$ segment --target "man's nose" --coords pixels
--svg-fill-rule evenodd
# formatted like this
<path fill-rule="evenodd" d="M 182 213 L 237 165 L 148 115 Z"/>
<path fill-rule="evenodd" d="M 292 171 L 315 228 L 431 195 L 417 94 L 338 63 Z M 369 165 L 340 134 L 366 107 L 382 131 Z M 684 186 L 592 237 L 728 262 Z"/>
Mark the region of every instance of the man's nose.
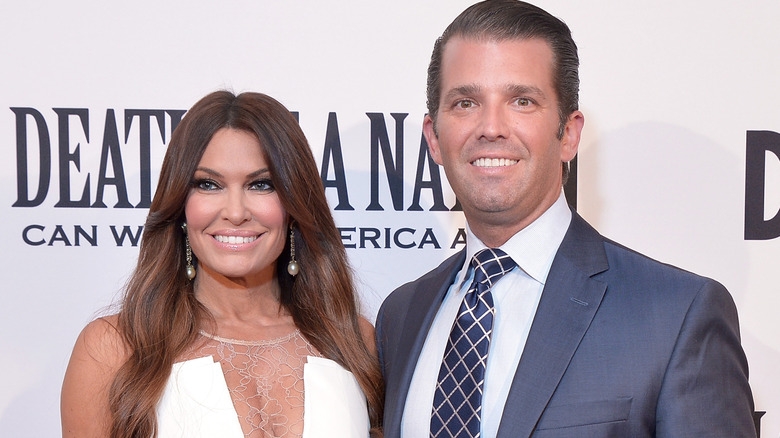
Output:
<path fill-rule="evenodd" d="M 482 107 L 480 115 L 480 120 L 479 137 L 491 141 L 508 138 L 510 125 L 509 120 L 508 108 L 495 104 L 487 104 Z"/>

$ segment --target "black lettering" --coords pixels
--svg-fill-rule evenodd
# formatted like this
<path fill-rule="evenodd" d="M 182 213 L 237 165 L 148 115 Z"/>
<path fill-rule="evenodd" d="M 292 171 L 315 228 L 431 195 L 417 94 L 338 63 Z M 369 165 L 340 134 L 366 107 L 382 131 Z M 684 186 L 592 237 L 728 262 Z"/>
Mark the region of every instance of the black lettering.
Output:
<path fill-rule="evenodd" d="M 86 180 L 81 199 L 77 201 L 71 200 L 70 193 L 70 163 L 74 163 L 77 170 L 80 170 L 80 144 L 77 144 L 73 152 L 70 151 L 70 140 L 69 117 L 74 116 L 79 117 L 86 140 L 89 142 L 89 130 L 88 109 L 79 109 L 55 108 L 54 109 L 58 116 L 59 156 L 59 182 L 60 198 L 54 207 L 89 207 L 89 174 L 87 174 Z M 50 240 L 49 245 L 53 244 Z"/>
<path fill-rule="evenodd" d="M 410 228 L 401 228 L 394 233 L 394 241 L 395 245 L 401 248 L 406 249 L 412 248 L 417 245 L 413 242 L 405 244 L 400 241 L 400 234 L 405 233 L 414 234 L 415 230 Z"/>
<path fill-rule="evenodd" d="M 80 246 L 80 237 L 82 237 L 88 241 L 92 247 L 97 246 L 97 225 L 92 225 L 91 234 L 87 233 L 81 226 L 77 225 L 74 227 L 75 235 L 75 246 Z"/>
<path fill-rule="evenodd" d="M 338 203 L 334 210 L 355 210 L 349 203 L 346 176 L 336 112 L 329 112 L 321 170 L 321 178 L 325 189 L 332 187 L 337 189 Z M 332 157 L 333 164 L 334 179 L 331 180 L 327 178 Z"/>
<path fill-rule="evenodd" d="M 454 206 L 449 210 L 451 211 L 462 211 L 462 206 L 456 196 L 456 201 Z"/>
<path fill-rule="evenodd" d="M 432 244 L 436 250 L 441 248 L 433 232 L 432 228 L 427 228 L 424 234 L 418 247 L 418 249 L 422 249 L 426 244 Z"/>
<path fill-rule="evenodd" d="M 122 159 L 114 110 L 108 109 L 106 115 L 101 153 L 97 187 L 96 199 L 92 206 L 94 208 L 107 208 L 103 201 L 104 190 L 106 185 L 111 185 L 115 186 L 117 194 L 117 202 L 113 208 L 133 208 L 128 199 L 127 188 Z M 107 177 L 108 159 L 109 155 L 111 159 L 113 177 Z M 143 170 L 143 152 L 141 161 Z"/>
<path fill-rule="evenodd" d="M 138 208 L 149 208 L 151 203 L 151 118 L 155 117 L 163 143 L 165 143 L 165 111 L 159 110 L 127 109 L 124 114 L 125 130 L 125 143 L 128 140 L 132 124 L 134 118 L 139 118 L 140 182 L 140 202 L 135 206 Z M 133 207 L 128 206 L 122 205 L 123 208 Z M 120 207 L 118 203 L 115 207 Z"/>
<path fill-rule="evenodd" d="M 342 242 L 345 248 L 350 249 L 354 249 L 357 245 L 354 243 L 344 243 L 347 241 L 352 241 L 352 236 L 344 233 L 349 232 L 353 233 L 357 231 L 355 227 L 349 228 L 342 227 L 338 227 L 338 228 Z"/>
<path fill-rule="evenodd" d="M 377 243 L 377 241 L 381 234 L 380 230 L 375 228 L 360 228 L 360 248 L 366 248 L 366 242 L 371 242 L 374 248 L 378 248 L 382 247 Z"/>
<path fill-rule="evenodd" d="M 111 224 L 110 228 L 117 246 L 124 246 L 124 241 L 126 237 L 130 240 L 131 246 L 135 247 L 137 246 L 141 236 L 142 236 L 143 226 L 138 226 L 135 234 L 133 234 L 129 226 L 123 226 L 121 233 L 118 233 L 116 226 L 112 225 Z"/>
<path fill-rule="evenodd" d="M 16 116 L 16 143 L 17 165 L 17 199 L 12 207 L 34 207 L 40 205 L 45 199 L 49 188 L 51 171 L 51 156 L 50 139 L 47 124 L 42 114 L 33 108 L 10 108 Z M 29 199 L 28 180 L 29 175 L 27 151 L 28 140 L 27 135 L 27 116 L 31 116 L 36 124 L 38 135 L 39 157 L 39 173 L 37 190 L 34 199 Z"/>
<path fill-rule="evenodd" d="M 22 237 L 25 243 L 32 246 L 39 246 L 44 244 L 47 242 L 43 239 L 39 240 L 32 240 L 29 236 L 30 230 L 37 230 L 43 233 L 45 227 L 41 225 L 33 224 L 25 227 L 22 233 Z"/>
<path fill-rule="evenodd" d="M 409 207 L 409 211 L 422 211 L 420 204 L 421 189 L 426 188 L 431 190 L 433 199 L 433 204 L 429 211 L 449 211 L 444 203 L 441 178 L 438 166 L 433 159 L 430 154 L 427 142 L 423 134 L 421 140 L 417 164 L 417 168 L 411 206 Z M 431 179 L 428 181 L 423 181 L 424 166 L 427 162 Z"/>
<path fill-rule="evenodd" d="M 770 131 L 747 131 L 746 148 L 745 214 L 745 240 L 768 240 L 780 236 L 780 210 L 770 220 L 764 220 L 765 212 L 766 153 L 771 152 L 780 159 L 780 134 Z"/>
<path fill-rule="evenodd" d="M 464 228 L 458 228 L 458 230 L 455 237 L 452 242 L 450 249 L 454 249 L 458 245 L 465 245 L 467 241 L 467 234 Z"/>
<path fill-rule="evenodd" d="M 56 242 L 63 242 L 67 246 L 72 246 L 65 233 L 63 229 L 62 225 L 56 225 L 56 228 L 49 241 L 48 246 L 52 246 Z"/>
<path fill-rule="evenodd" d="M 181 121 L 183 117 L 187 110 L 166 110 L 165 112 L 170 116 L 171 120 L 171 133 L 173 133 L 178 125 Z M 165 139 L 163 136 L 163 142 Z"/>
<path fill-rule="evenodd" d="M 366 210 L 371 211 L 384 211 L 379 201 L 379 161 L 380 147 L 391 196 L 395 211 L 402 211 L 403 207 L 403 122 L 408 113 L 390 113 L 396 122 L 395 161 L 393 164 L 388 133 L 383 114 L 379 113 L 366 113 L 371 122 L 371 157 L 370 161 L 371 185 L 371 201 Z"/>

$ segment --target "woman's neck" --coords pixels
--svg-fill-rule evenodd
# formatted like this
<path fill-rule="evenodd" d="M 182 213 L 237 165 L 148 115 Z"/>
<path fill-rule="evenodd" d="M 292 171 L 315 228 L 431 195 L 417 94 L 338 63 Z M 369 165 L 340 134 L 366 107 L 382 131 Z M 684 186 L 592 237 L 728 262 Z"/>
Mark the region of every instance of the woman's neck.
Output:
<path fill-rule="evenodd" d="M 284 335 L 294 330 L 295 326 L 291 315 L 282 305 L 280 299 L 281 290 L 276 275 L 253 278 L 232 279 L 215 275 L 207 270 L 200 269 L 196 278 L 194 288 L 196 298 L 204 305 L 216 323 L 215 334 L 224 337 L 249 340 L 262 339 Z"/>

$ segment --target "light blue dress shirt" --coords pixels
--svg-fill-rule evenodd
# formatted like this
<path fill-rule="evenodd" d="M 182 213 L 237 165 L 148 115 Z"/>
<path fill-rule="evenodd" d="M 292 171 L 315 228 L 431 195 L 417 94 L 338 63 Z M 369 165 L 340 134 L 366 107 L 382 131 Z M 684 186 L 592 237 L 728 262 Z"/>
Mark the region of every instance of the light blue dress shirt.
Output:
<path fill-rule="evenodd" d="M 512 237 L 501 248 L 519 265 L 503 277 L 491 290 L 496 310 L 486 372 L 483 396 L 482 437 L 491 438 L 496 436 L 508 393 L 531 327 L 552 262 L 568 228 L 572 215 L 562 193 L 556 202 L 535 221 Z M 471 231 L 467 226 L 466 259 L 445 296 L 430 329 L 418 360 L 407 397 L 402 424 L 402 437 L 407 438 L 428 438 L 434 394 L 439 371 L 449 335 L 461 303 L 473 278 L 470 262 L 476 252 L 487 247 Z"/>

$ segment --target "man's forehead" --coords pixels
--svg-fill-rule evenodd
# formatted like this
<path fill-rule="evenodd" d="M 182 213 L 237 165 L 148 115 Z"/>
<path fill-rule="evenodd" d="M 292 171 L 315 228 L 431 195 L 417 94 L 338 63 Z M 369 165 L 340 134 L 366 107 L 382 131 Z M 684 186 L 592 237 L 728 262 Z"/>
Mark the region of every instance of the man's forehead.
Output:
<path fill-rule="evenodd" d="M 478 36 L 466 36 L 456 35 L 447 40 L 442 49 L 442 63 L 445 63 L 448 59 L 452 58 L 453 54 L 459 48 L 475 46 L 492 47 L 499 47 L 508 52 L 519 51 L 531 46 L 535 46 L 535 52 L 541 57 L 550 59 L 551 65 L 555 62 L 555 54 L 549 42 L 543 38 L 537 37 L 521 38 L 501 38 Z"/>
<path fill-rule="evenodd" d="M 555 68 L 554 54 L 548 42 L 541 38 L 482 38 L 455 36 L 448 40 L 442 51 L 441 66 L 441 73 L 444 79 L 448 74 L 448 64 L 457 63 L 460 67 L 464 64 L 471 65 L 487 60 L 496 64 L 497 71 L 504 62 L 511 63 L 523 59 L 522 63 L 528 65 L 539 66 L 543 63 L 549 66 L 550 79 L 552 79 Z"/>

